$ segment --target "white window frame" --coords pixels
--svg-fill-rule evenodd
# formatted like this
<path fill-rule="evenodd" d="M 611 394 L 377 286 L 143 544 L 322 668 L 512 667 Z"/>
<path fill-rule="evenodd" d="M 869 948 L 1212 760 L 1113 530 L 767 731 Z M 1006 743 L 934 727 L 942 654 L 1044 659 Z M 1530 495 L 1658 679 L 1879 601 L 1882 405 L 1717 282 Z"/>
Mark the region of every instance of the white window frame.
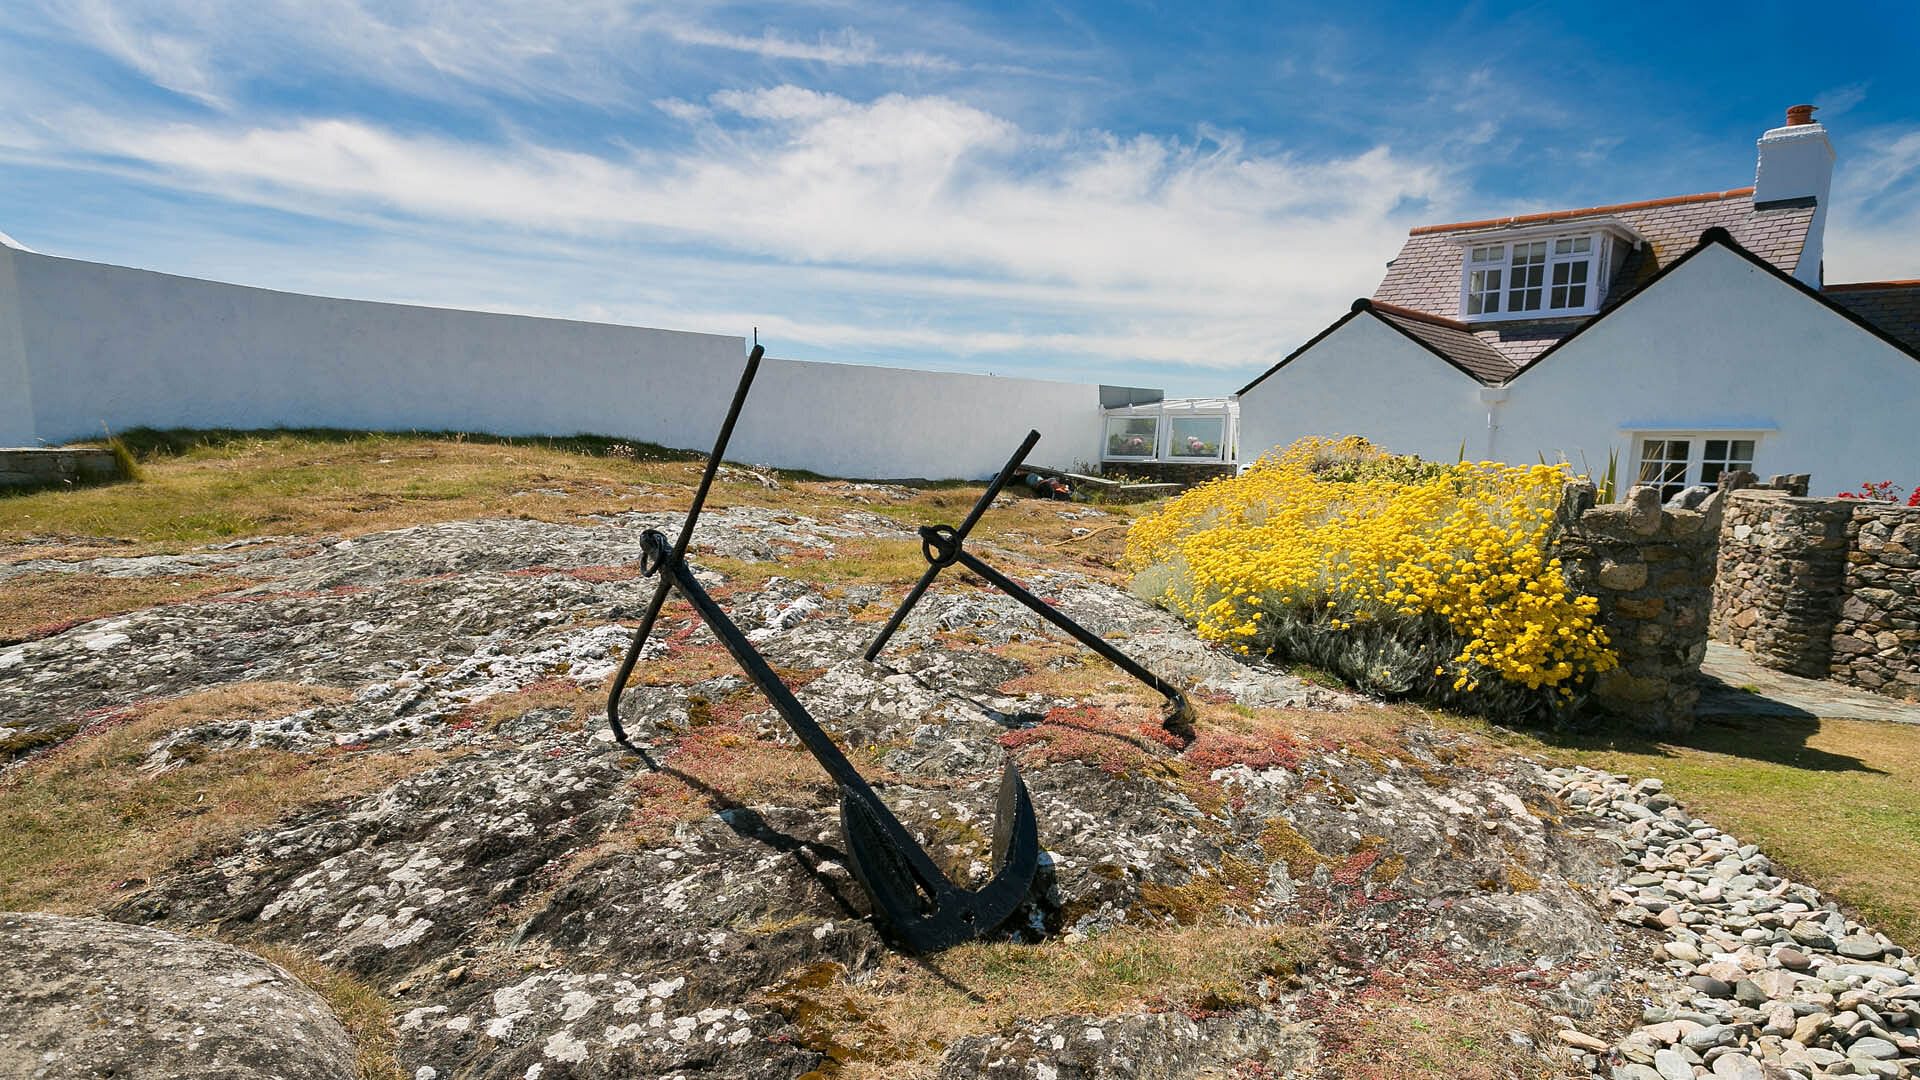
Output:
<path fill-rule="evenodd" d="M 1129 461 L 1150 461 L 1158 458 L 1159 440 L 1164 437 L 1166 426 L 1158 412 L 1128 412 L 1109 412 L 1103 425 L 1102 442 L 1102 460 Z M 1116 422 L 1128 423 L 1143 421 L 1153 424 L 1152 434 L 1143 436 L 1146 448 L 1139 454 L 1125 454 L 1112 451 L 1113 429 Z"/>
<path fill-rule="evenodd" d="M 1689 444 L 1685 472 L 1679 487 L 1712 486 L 1719 481 L 1703 481 L 1703 468 L 1707 463 L 1705 456 L 1706 444 L 1709 440 L 1752 441 L 1754 458 L 1746 467 L 1753 470 L 1760 459 L 1767 432 L 1763 430 L 1698 428 L 1694 429 L 1642 429 L 1629 432 L 1631 451 L 1627 482 L 1618 486 L 1622 493 L 1629 487 L 1646 483 L 1640 479 L 1645 460 L 1643 456 L 1645 443 L 1651 440 L 1687 440 Z M 1725 465 L 1725 460 L 1716 460 L 1713 464 Z"/>
<path fill-rule="evenodd" d="M 1196 464 L 1235 463 L 1237 459 L 1239 408 L 1237 398 L 1168 398 L 1160 402 L 1104 408 L 1099 460 L 1115 462 L 1170 462 Z M 1213 455 L 1173 454 L 1174 428 L 1177 421 L 1203 421 L 1215 426 L 1208 440 L 1219 438 L 1217 453 Z M 1116 421 L 1152 421 L 1155 427 L 1145 452 L 1138 454 L 1113 453 L 1109 443 Z"/>
<path fill-rule="evenodd" d="M 1616 246 L 1623 243 L 1638 244 L 1639 240 L 1623 228 L 1611 225 L 1579 229 L 1555 228 L 1530 228 L 1460 237 L 1461 259 L 1459 319 L 1471 323 L 1579 317 L 1596 314 L 1604 301 L 1608 280 L 1617 262 Z M 1545 262 L 1541 264 L 1540 307 L 1518 311 L 1512 310 L 1516 281 L 1514 259 L 1516 250 L 1545 243 Z M 1584 303 L 1556 308 L 1551 306 L 1556 268 L 1583 263 L 1587 266 Z M 1491 295 L 1498 296 L 1498 310 L 1470 313 L 1475 293 L 1471 286 L 1474 272 L 1498 271 L 1502 287 Z M 1586 252 L 1560 252 L 1561 245 L 1572 246 L 1582 239 L 1588 241 Z"/>
<path fill-rule="evenodd" d="M 1165 415 L 1164 460 L 1175 462 L 1216 463 L 1229 460 L 1232 448 L 1229 439 L 1229 417 L 1224 413 L 1209 413 L 1189 415 L 1179 415 L 1170 411 Z M 1216 438 L 1216 451 L 1212 454 L 1189 454 L 1177 449 L 1176 430 L 1181 423 L 1205 423 L 1213 425 Z"/>

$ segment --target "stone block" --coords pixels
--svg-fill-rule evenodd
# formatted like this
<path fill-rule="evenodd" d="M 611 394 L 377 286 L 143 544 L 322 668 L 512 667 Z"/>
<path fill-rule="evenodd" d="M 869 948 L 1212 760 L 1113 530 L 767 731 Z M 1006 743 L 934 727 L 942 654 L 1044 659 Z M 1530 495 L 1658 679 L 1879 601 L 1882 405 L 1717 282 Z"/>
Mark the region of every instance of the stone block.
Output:
<path fill-rule="evenodd" d="M 1658 596 L 1647 598 L 1620 598 L 1613 603 L 1613 609 L 1621 614 L 1633 619 L 1650 619 L 1658 617 L 1666 608 L 1666 600 Z"/>
<path fill-rule="evenodd" d="M 1601 587 L 1616 591 L 1630 591 L 1642 587 L 1647 581 L 1647 569 L 1645 563 L 1633 562 L 1621 562 L 1611 558 L 1602 558 L 1596 580 Z"/>

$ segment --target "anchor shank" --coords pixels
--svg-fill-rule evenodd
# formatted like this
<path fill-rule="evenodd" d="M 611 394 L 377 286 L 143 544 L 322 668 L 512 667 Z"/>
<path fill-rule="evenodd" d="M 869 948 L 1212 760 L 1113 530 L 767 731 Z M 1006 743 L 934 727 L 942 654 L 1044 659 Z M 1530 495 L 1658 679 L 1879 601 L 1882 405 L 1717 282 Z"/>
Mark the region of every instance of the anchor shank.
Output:
<path fill-rule="evenodd" d="M 681 561 L 693 535 L 698 519 L 764 354 L 764 347 L 756 342 L 749 356 L 712 451 L 708 459 L 680 533 L 667 558 L 674 563 Z M 629 645 L 609 692 L 607 712 L 612 732 L 620 745 L 646 759 L 647 754 L 631 742 L 619 717 L 619 702 L 652 629 L 660 614 L 669 591 L 668 580 L 663 577 L 652 598 Z"/>
<path fill-rule="evenodd" d="M 1145 668 L 1097 635 L 1086 629 L 967 551 L 962 549 L 957 551 L 957 561 L 993 586 L 1030 609 L 1130 675 L 1161 693 L 1174 707 L 1178 716 L 1185 716 L 1191 710 L 1182 691 Z"/>
<path fill-rule="evenodd" d="M 811 716 L 747 638 L 696 581 L 684 560 L 671 560 L 660 569 L 722 643 L 751 680 L 769 700 L 795 734 L 840 787 L 865 802 L 907 858 L 915 877 L 936 899 L 957 891 L 817 722 Z M 658 544 L 665 541 L 661 534 L 651 533 L 647 539 Z"/>

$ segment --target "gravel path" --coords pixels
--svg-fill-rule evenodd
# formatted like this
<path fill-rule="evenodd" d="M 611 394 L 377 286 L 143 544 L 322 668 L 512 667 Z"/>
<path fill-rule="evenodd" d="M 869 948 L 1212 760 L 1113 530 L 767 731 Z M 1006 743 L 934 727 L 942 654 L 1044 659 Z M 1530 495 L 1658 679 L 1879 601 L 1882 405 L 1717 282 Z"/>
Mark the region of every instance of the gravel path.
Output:
<path fill-rule="evenodd" d="M 1815 890 L 1779 875 L 1765 855 L 1683 810 L 1654 778 L 1640 781 L 1583 768 L 1553 769 L 1566 803 L 1589 814 L 1626 823 L 1621 860 L 1627 877 L 1609 893 L 1619 922 L 1651 929 L 1664 935 L 1654 954 L 1665 963 L 1667 979 L 1652 980 L 1642 1025 L 1595 1058 L 1596 1073 L 1620 1080 L 1687 1080 L 1707 1076 L 1761 1080 L 1853 1076 L 1895 1078 L 1920 1076 L 1920 962 L 1889 939 L 1853 921 Z M 1562 1037 L 1573 1046 L 1587 1045 L 1571 1031 Z"/>

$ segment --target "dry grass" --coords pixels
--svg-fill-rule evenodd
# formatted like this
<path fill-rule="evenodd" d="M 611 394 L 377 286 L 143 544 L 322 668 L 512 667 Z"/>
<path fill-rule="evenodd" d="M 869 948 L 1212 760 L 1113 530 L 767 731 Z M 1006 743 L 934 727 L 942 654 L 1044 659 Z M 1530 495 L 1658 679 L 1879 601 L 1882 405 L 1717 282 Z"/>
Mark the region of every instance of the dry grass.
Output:
<path fill-rule="evenodd" d="M 141 769 L 152 742 L 166 734 L 200 724 L 275 717 L 349 696 L 338 689 L 271 683 L 235 683 L 153 705 L 135 706 L 101 719 L 65 745 L 19 765 L 0 778 L 0 870 L 0 908 L 75 913 L 93 912 L 126 883 L 143 881 L 200 850 L 220 847 L 307 804 L 350 797 L 382 788 L 441 759 L 428 751 L 404 755 L 333 751 L 302 755 L 264 749 L 212 751 L 155 774 Z"/>
<path fill-rule="evenodd" d="M 499 515 L 571 522 L 599 512 L 682 509 L 703 465 L 701 454 L 591 437 L 513 440 L 452 434 L 391 434 L 330 431 L 135 431 L 123 436 L 142 460 L 139 481 L 91 488 L 0 497 L 0 543 L 16 544 L 10 559 L 153 551 L 248 536 L 321 533 L 351 535 L 424 523 Z M 1107 573 L 1117 559 L 1135 507 L 1111 510 L 1115 517 L 1074 520 L 1059 517 L 1066 504 L 1021 498 L 989 515 L 975 535 L 1055 565 L 1077 565 Z M 742 504 L 833 518 L 852 507 L 836 484 L 801 475 L 783 475 L 777 491 L 746 480 L 721 479 L 708 502 L 714 510 Z M 832 565 L 814 568 L 819 580 L 912 580 L 921 565 L 917 540 L 845 544 Z M 942 484 L 917 490 L 912 498 L 859 507 L 908 526 L 958 521 L 979 495 L 980 485 Z M 1083 539 L 1071 536 L 1074 527 L 1097 530 Z"/>
<path fill-rule="evenodd" d="M 0 645 L 36 640 L 89 621 L 153 606 L 216 595 L 245 587 L 250 581 L 216 575 L 125 578 L 81 573 L 38 573 L 15 576 L 0 585 L 7 602 L 0 609 Z"/>
<path fill-rule="evenodd" d="M 352 1038 L 356 1047 L 356 1080 L 404 1080 L 406 1075 L 397 1061 L 392 1004 L 377 991 L 351 975 L 325 965 L 308 954 L 289 947 L 249 942 L 244 948 L 287 970 L 321 997 Z"/>
<path fill-rule="evenodd" d="M 1472 988 L 1443 981 L 1387 980 L 1336 1012 L 1321 1029 L 1326 1039 L 1326 1068 L 1348 1080 L 1399 1080 L 1418 1076 L 1438 1080 L 1506 1080 L 1523 1077 L 1556 1077 L 1563 1073 L 1536 1050 L 1511 1042 L 1506 1033 L 1515 1029 L 1546 1046 L 1553 1032 L 1532 1027 L 1538 1006 L 1499 988 Z"/>
<path fill-rule="evenodd" d="M 416 436 L 214 432 L 196 438 L 151 436 L 144 443 L 142 478 L 139 482 L 0 498 L 0 540 L 47 542 L 47 538 L 114 538 L 134 541 L 140 551 L 264 534 L 309 533 L 354 534 L 428 522 L 507 514 L 568 521 L 588 512 L 664 508 L 673 502 L 636 491 L 636 485 L 684 484 L 698 471 L 697 463 L 590 456 L 532 442 L 520 444 Z"/>
<path fill-rule="evenodd" d="M 971 943 L 919 960 L 888 954 L 875 972 L 851 983 L 837 964 L 821 964 L 768 994 L 769 1002 L 794 1020 L 808 1046 L 828 1055 L 845 1080 L 900 1079 L 933 1076 L 941 1053 L 962 1037 L 1002 1030 L 1020 1019 L 1053 1014 L 1113 1015 L 1133 1008 L 1216 1010 L 1256 1004 L 1255 989 L 1264 975 L 1284 984 L 1318 955 L 1318 935 L 1309 928 L 1204 925 L 1169 931 L 1121 929 L 1076 940 L 1054 939 L 1035 945 Z"/>
<path fill-rule="evenodd" d="M 731 586 L 755 586 L 774 576 L 832 586 L 854 583 L 876 585 L 902 590 L 916 581 L 927 566 L 918 540 L 840 540 L 831 555 L 812 548 L 794 548 L 777 561 L 751 562 L 697 553 L 691 559 L 698 568 L 716 571 L 724 575 Z"/>
<path fill-rule="evenodd" d="M 488 697 L 463 709 L 451 722 L 455 725 L 477 725 L 491 731 L 506 722 L 538 710 L 567 710 L 572 718 L 559 724 L 561 730 L 580 730 L 604 704 L 605 690 L 592 690 L 568 679 L 550 678 L 531 683 L 516 690 Z"/>
<path fill-rule="evenodd" d="M 999 691 L 1009 694 L 1037 694 L 1054 697 L 1080 697 L 1097 695 L 1106 698 L 1126 698 L 1157 705 L 1165 700 L 1159 694 L 1079 644 L 1050 637 L 1015 641 L 989 650 L 998 655 L 1019 662 L 1028 669 L 1026 673 L 1000 685 Z"/>

